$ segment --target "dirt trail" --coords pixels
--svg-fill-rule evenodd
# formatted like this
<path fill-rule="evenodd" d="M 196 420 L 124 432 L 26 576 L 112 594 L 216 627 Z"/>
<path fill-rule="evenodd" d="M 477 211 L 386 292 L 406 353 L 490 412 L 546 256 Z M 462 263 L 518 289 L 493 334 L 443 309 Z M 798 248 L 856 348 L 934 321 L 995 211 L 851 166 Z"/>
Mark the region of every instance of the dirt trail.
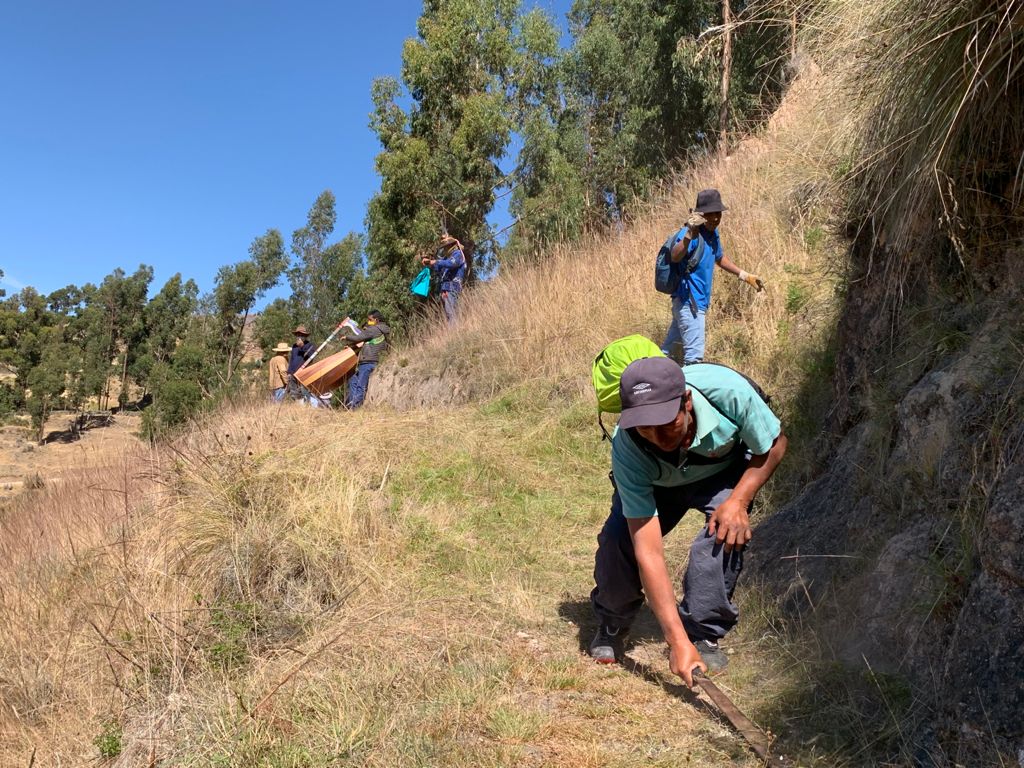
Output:
<path fill-rule="evenodd" d="M 52 414 L 46 425 L 46 442 L 41 445 L 34 440 L 28 426 L 12 425 L 0 427 L 0 501 L 10 498 L 27 486 L 58 481 L 68 470 L 103 464 L 127 447 L 139 441 L 138 434 L 141 424 L 141 414 L 130 412 L 115 415 L 113 425 L 85 430 L 77 440 L 71 436 L 69 429 L 73 414 L 66 412 Z"/>

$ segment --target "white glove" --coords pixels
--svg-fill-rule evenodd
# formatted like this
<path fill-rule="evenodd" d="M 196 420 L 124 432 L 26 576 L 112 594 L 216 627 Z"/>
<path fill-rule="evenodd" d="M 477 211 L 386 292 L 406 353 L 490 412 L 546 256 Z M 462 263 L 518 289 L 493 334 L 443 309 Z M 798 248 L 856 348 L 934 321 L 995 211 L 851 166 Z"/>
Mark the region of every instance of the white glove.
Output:
<path fill-rule="evenodd" d="M 699 232 L 700 227 L 706 222 L 705 216 L 698 212 L 692 212 L 686 221 L 685 225 L 689 230 L 692 237 L 695 237 Z"/>

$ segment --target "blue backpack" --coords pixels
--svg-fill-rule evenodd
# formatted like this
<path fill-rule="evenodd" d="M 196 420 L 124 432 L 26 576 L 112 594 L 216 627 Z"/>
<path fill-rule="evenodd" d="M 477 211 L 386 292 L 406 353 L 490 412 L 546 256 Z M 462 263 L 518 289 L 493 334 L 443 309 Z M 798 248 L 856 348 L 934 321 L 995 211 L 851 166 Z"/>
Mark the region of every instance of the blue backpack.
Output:
<path fill-rule="evenodd" d="M 681 281 L 686 279 L 697 267 L 703 258 L 706 245 L 702 236 L 698 235 L 698 245 L 693 253 L 687 261 L 673 262 L 671 258 L 671 251 L 674 244 L 678 241 L 683 230 L 681 229 L 668 238 L 657 254 L 655 268 L 655 287 L 658 292 L 672 295 L 676 291 Z"/>

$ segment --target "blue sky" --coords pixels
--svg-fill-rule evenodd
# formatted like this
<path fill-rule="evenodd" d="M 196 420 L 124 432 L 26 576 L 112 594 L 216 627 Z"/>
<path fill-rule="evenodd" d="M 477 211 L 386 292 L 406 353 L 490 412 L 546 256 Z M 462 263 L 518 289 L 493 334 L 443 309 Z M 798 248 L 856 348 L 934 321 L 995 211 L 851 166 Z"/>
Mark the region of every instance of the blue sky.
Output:
<path fill-rule="evenodd" d="M 370 3 L 217 0 L 172 2 L 45 0 L 17 3 L 10 0 L 0 12 L 0 267 L 7 274 L 0 285 L 9 292 L 29 284 L 46 293 L 71 283 L 97 282 L 118 266 L 131 273 L 141 262 L 155 267 L 154 292 L 176 271 L 197 280 L 202 290 L 210 290 L 217 267 L 243 259 L 253 238 L 271 228 L 280 229 L 288 241 L 321 190 L 332 189 L 338 200 L 337 236 L 362 229 L 365 207 L 379 183 L 372 165 L 380 146 L 367 126 L 372 78 L 383 75 L 399 76 L 402 41 L 414 35 L 420 0 L 380 0 Z M 536 0 L 562 22 L 572 0 Z"/>

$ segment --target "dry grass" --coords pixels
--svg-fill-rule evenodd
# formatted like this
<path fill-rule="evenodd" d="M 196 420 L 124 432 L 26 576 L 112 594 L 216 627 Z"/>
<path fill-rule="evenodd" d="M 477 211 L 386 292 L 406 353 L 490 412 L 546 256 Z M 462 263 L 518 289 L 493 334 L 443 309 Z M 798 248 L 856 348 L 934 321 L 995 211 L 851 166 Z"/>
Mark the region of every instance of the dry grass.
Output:
<path fill-rule="evenodd" d="M 0 636 L 0 714 L 3 744 L 24 744 L 26 739 L 81 739 L 90 718 L 103 709 L 108 687 L 96 651 L 105 631 L 91 625 L 97 615 L 91 607 L 114 599 L 105 590 L 107 568 L 126 571 L 138 555 L 139 545 L 134 537 L 137 519 L 151 512 L 152 456 L 137 450 L 102 468 L 71 472 L 35 491 L 20 495 L 0 516 L 0 618 L 5 630 Z M 69 706 L 81 717 L 66 719 L 58 715 Z"/>
<path fill-rule="evenodd" d="M 722 725 L 639 677 L 595 668 L 580 658 L 575 625 L 584 609 L 592 536 L 607 494 L 601 471 L 604 455 L 596 441 L 583 442 L 590 411 L 584 405 L 554 411 L 517 398 L 457 414 L 325 415 L 291 406 L 244 407 L 224 413 L 216 428 L 199 428 L 159 457 L 127 456 L 123 472 L 106 478 L 103 490 L 84 482 L 27 495 L 3 517 L 6 543 L 0 619 L 9 629 L 0 639 L 0 764 L 26 764 L 34 750 L 38 764 L 83 764 L 99 756 L 118 757 L 117 765 L 327 765 L 674 765 L 685 758 L 753 764 Z M 663 717 L 666 706 L 697 723 L 692 732 Z M 525 426 L 510 432 L 509 410 L 526 418 Z M 556 519 L 563 536 L 545 535 Z"/>
<path fill-rule="evenodd" d="M 309 624 L 340 610 L 356 585 L 375 579 L 388 548 L 367 546 L 380 538 L 386 517 L 355 490 L 358 479 L 345 470 L 344 460 L 358 458 L 358 448 L 325 454 L 300 443 L 284 444 L 268 430 L 250 429 L 268 422 L 242 410 L 218 425 L 216 433 L 200 429 L 161 458 L 138 451 L 126 454 L 116 466 L 74 476 L 22 497 L 3 514 L 0 617 L 8 629 L 0 640 L 0 712 L 4 721 L 3 746 L 22 756 L 31 743 L 41 754 L 72 755 L 82 751 L 109 718 L 124 723 L 139 703 L 181 694 L 197 676 L 224 675 L 255 653 L 301 636 Z M 74 711 L 73 728 L 62 715 Z M 301 473 L 289 465 L 293 461 L 303 464 Z"/>

